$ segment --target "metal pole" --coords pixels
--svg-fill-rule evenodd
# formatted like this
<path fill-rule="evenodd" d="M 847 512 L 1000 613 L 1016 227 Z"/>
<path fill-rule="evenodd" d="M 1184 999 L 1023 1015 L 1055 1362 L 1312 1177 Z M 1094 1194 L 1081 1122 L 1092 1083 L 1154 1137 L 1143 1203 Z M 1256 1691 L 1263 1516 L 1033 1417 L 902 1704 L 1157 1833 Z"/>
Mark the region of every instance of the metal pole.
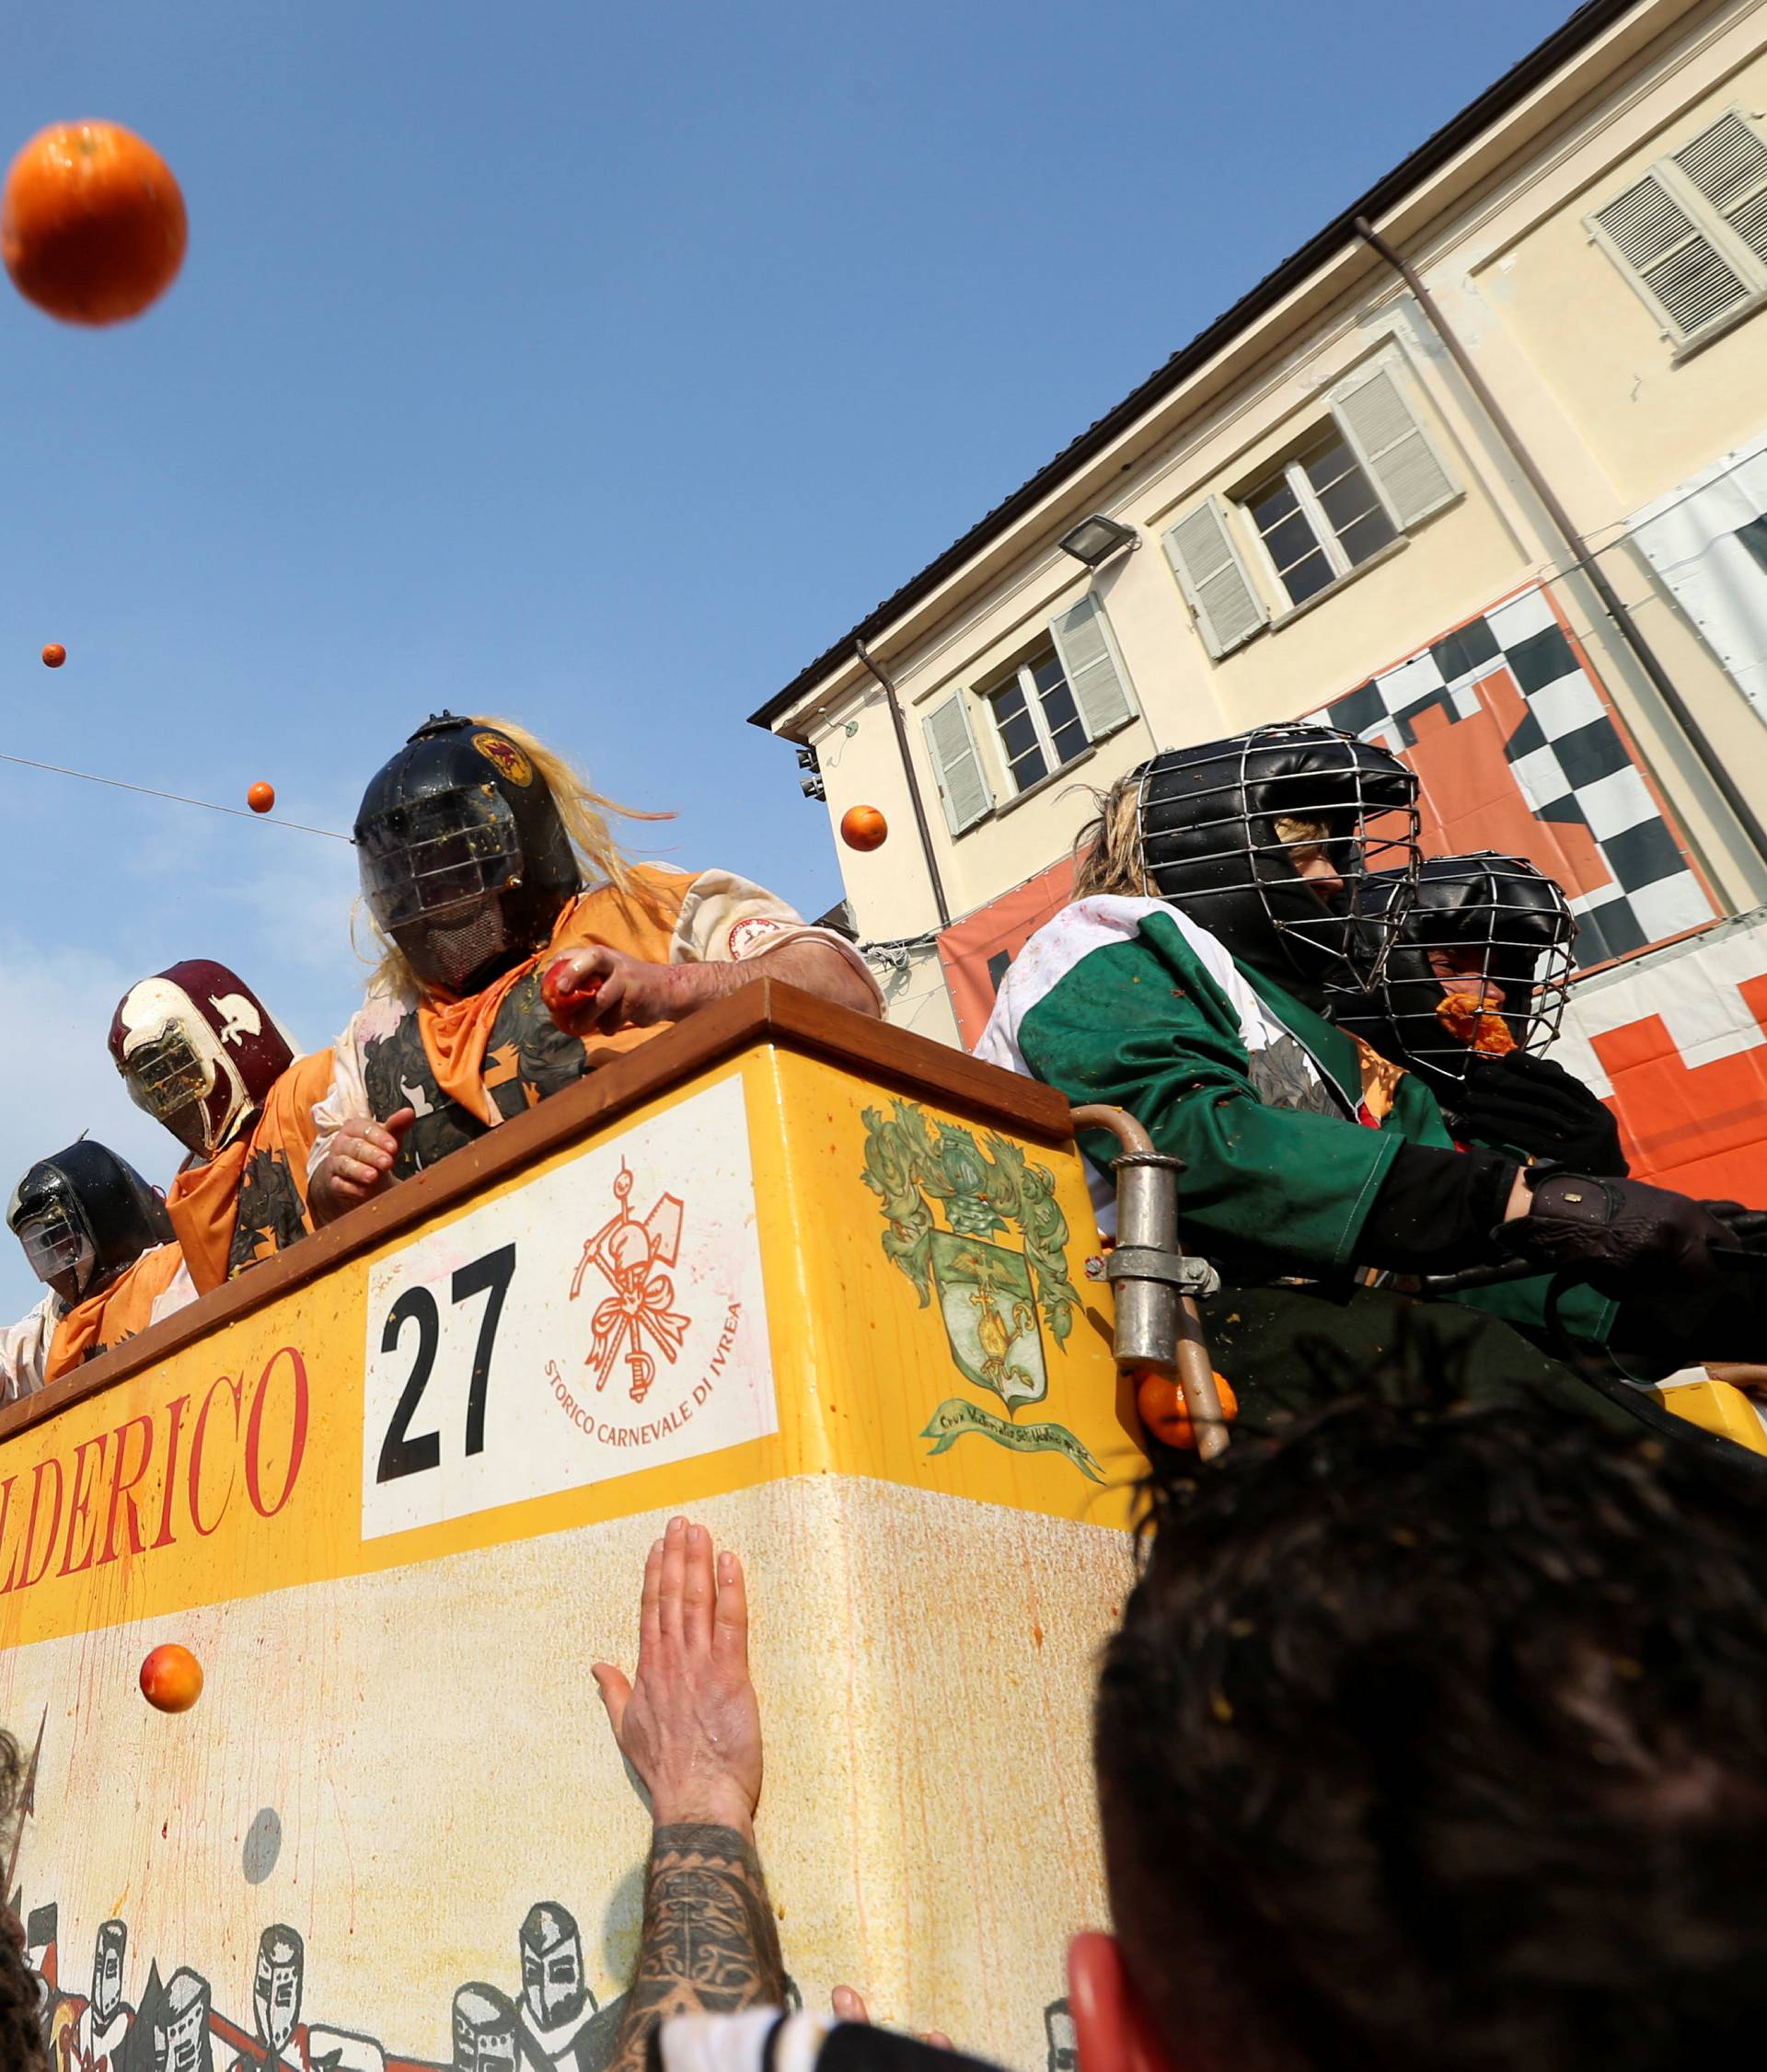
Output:
<path fill-rule="evenodd" d="M 881 686 L 892 718 L 899 753 L 941 930 L 951 925 L 951 916 L 934 852 L 929 824 L 907 741 L 906 727 L 895 685 L 869 650 L 863 640 L 855 639 L 854 647 L 857 658 Z"/>
<path fill-rule="evenodd" d="M 1400 274 L 1568 549 L 1573 566 L 1585 575 L 1620 635 L 1681 730 L 1705 772 L 1759 859 L 1767 861 L 1767 830 L 1725 765 L 1669 674 L 1600 567 L 1560 499 L 1548 482 L 1414 267 L 1364 217 L 1355 219 L 1355 232 Z"/>
<path fill-rule="evenodd" d="M 1147 1129 L 1125 1110 L 1106 1104 L 1086 1104 L 1071 1111 L 1076 1129 L 1101 1128 L 1116 1136 L 1124 1151 L 1112 1164 L 1117 1191 L 1117 1256 L 1137 1249 L 1157 1254 L 1168 1262 L 1162 1272 L 1112 1279 L 1114 1309 L 1114 1354 L 1120 1370 L 1149 1368 L 1174 1375 L 1188 1410 L 1200 1460 L 1207 1461 L 1228 1448 L 1229 1436 L 1195 1298 L 1166 1279 L 1180 1250 L 1176 1179 L 1184 1165 L 1181 1159 L 1157 1153 Z"/>

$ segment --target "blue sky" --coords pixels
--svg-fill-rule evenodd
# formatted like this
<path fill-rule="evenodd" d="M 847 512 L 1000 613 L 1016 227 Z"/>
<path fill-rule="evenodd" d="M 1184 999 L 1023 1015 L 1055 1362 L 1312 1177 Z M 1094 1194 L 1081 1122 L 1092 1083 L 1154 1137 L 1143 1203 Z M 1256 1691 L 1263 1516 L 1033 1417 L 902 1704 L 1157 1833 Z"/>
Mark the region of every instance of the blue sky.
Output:
<path fill-rule="evenodd" d="M 433 708 L 511 712 L 582 759 L 612 795 L 680 814 L 652 844 L 681 864 L 728 863 L 818 913 L 841 891 L 826 814 L 798 798 L 791 751 L 744 724 L 749 711 L 1559 22 L 1568 0 L 1488 0 L 1479 8 L 1254 0 L 1249 6 L 924 4 L 628 9 L 595 4 L 190 4 L 161 9 L 62 2 L 15 21 L 0 78 L 0 152 L 52 121 L 102 115 L 140 130 L 179 173 L 191 220 L 190 259 L 170 295 L 137 324 L 89 334 L 51 323 L 0 286 L 0 365 L 8 403 L 0 515 L 0 749 L 236 804 L 263 777 L 290 817 L 346 830 L 367 777 Z M 87 1126 L 165 1184 L 177 1147 L 128 1105 L 103 1049 L 111 1007 L 132 980 L 189 955 L 233 962 L 310 1045 L 329 1040 L 361 991 L 347 930 L 354 867 L 345 846 L 0 765 L 9 895 L 0 912 L 0 1030 L 11 1096 L 0 1125 L 0 1184 Z M 0 1243 L 0 1311 L 17 1315 L 37 1292 L 11 1239 Z M 58 675 L 37 660 L 52 639 L 70 650 Z"/>

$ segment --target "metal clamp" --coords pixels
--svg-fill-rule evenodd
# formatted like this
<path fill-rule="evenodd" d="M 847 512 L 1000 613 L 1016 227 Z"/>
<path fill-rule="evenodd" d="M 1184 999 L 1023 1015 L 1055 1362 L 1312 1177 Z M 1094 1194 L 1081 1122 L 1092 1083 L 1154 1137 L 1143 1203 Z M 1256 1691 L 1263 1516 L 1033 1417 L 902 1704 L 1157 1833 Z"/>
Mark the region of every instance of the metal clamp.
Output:
<path fill-rule="evenodd" d="M 1162 1283 L 1195 1299 L 1214 1295 L 1221 1286 L 1218 1274 L 1205 1258 L 1178 1253 L 1152 1246 L 1119 1245 L 1103 1258 L 1100 1278 L 1113 1283 L 1121 1281 Z"/>

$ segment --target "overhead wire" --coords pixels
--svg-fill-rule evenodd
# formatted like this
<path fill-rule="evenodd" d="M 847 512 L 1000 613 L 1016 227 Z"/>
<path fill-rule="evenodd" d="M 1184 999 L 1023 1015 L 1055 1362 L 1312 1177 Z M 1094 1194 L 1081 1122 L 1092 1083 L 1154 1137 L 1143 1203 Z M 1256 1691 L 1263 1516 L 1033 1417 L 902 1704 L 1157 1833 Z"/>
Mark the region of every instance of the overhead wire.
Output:
<path fill-rule="evenodd" d="M 74 778 L 144 795 L 191 805 L 224 814 L 339 840 L 353 846 L 352 837 L 335 831 L 175 793 L 155 788 L 80 771 L 65 766 L 0 752 L 0 762 L 61 775 Z"/>

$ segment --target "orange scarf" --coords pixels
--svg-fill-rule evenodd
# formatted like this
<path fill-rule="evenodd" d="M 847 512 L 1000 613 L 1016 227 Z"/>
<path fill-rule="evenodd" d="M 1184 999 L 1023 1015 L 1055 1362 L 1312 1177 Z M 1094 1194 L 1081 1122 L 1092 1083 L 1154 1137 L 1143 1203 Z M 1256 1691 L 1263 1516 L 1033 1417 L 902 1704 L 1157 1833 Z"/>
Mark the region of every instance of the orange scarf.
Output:
<path fill-rule="evenodd" d="M 167 1194 L 167 1207 L 198 1293 L 206 1293 L 225 1282 L 245 1163 L 251 1145 L 251 1137 L 246 1134 L 222 1149 L 206 1165 L 179 1170 Z"/>
<path fill-rule="evenodd" d="M 498 1014 L 512 992 L 537 967 L 568 950 L 603 944 L 644 961 L 669 962 L 675 925 L 692 877 L 651 866 L 634 870 L 635 889 L 629 896 L 607 885 L 577 896 L 561 911 L 546 946 L 472 996 L 460 1001 L 421 1000 L 417 1011 L 422 1040 L 439 1090 L 482 1122 L 493 1126 L 502 1119 L 485 1084 L 487 1052 Z M 660 1030 L 643 1027 L 587 1039 L 593 1065 L 604 1062 L 604 1053 L 631 1048 Z"/>
<path fill-rule="evenodd" d="M 68 1311 L 57 1324 L 45 1365 L 44 1383 L 52 1382 L 92 1356 L 146 1328 L 151 1320 L 153 1303 L 166 1292 L 182 1262 L 178 1244 L 164 1244 L 143 1254 L 110 1284 Z"/>
<path fill-rule="evenodd" d="M 299 1057 L 274 1083 L 250 1132 L 222 1149 L 207 1165 L 182 1169 L 174 1180 L 166 1201 L 173 1226 L 199 1295 L 222 1285 L 229 1274 L 241 1188 L 248 1162 L 260 1155 L 282 1154 L 297 1191 L 305 1220 L 307 1157 L 315 1134 L 311 1109 L 329 1090 L 333 1068 L 333 1053 L 329 1049 Z"/>

